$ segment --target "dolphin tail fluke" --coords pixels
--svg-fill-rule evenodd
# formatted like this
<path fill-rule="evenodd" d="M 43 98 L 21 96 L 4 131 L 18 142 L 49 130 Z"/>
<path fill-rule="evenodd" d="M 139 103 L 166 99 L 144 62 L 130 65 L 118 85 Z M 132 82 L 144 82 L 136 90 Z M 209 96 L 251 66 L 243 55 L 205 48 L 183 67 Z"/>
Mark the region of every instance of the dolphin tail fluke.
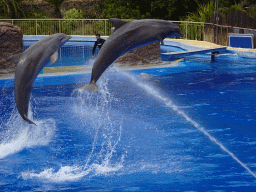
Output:
<path fill-rule="evenodd" d="M 97 92 L 98 88 L 96 84 L 94 83 L 89 83 L 77 89 L 85 89 L 95 92 L 93 93 Z"/>
<path fill-rule="evenodd" d="M 36 125 L 34 122 L 29 119 L 28 118 L 26 115 L 23 115 L 22 118 L 27 122 L 30 124 L 32 124 Z"/>

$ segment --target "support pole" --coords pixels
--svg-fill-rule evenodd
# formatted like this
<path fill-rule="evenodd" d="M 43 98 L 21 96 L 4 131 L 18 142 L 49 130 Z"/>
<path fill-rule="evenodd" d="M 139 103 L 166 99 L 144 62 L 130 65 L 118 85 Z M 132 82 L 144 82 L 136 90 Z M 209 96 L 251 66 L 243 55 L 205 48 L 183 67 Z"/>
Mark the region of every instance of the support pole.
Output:
<path fill-rule="evenodd" d="M 215 55 L 219 54 L 219 52 L 212 52 L 211 55 L 211 62 L 215 62 Z"/>

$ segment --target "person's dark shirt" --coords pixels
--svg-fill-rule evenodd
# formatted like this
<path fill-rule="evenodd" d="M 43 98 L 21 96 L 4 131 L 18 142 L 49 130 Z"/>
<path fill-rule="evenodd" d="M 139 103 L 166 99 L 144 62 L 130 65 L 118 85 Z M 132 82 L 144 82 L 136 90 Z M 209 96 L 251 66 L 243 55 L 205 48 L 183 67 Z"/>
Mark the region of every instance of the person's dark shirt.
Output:
<path fill-rule="evenodd" d="M 100 38 L 101 39 L 99 39 L 96 41 L 95 42 L 92 53 L 93 56 L 94 54 L 95 51 L 97 46 L 98 46 L 100 50 L 103 44 L 104 44 L 105 40 Z"/>

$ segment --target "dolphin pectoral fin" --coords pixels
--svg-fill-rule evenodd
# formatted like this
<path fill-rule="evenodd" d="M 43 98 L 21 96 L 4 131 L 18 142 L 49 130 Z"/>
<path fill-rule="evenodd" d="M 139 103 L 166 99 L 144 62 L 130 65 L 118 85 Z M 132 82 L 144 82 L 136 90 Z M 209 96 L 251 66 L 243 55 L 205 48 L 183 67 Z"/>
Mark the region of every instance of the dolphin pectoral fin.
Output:
<path fill-rule="evenodd" d="M 110 17 L 109 22 L 111 22 L 115 28 L 114 32 L 116 30 L 127 23 L 129 22 L 127 22 L 117 18 L 111 18 Z"/>
<path fill-rule="evenodd" d="M 26 115 L 23 115 L 22 118 L 27 122 L 30 124 L 32 124 L 36 125 L 34 122 L 29 119 L 28 118 Z"/>
<path fill-rule="evenodd" d="M 50 58 L 51 62 L 50 64 L 51 66 L 57 61 L 58 57 L 58 49 L 53 55 L 52 54 Z"/>
<path fill-rule="evenodd" d="M 95 94 L 97 92 L 98 88 L 96 84 L 94 83 L 89 83 L 77 89 L 86 89 L 94 92 Z"/>

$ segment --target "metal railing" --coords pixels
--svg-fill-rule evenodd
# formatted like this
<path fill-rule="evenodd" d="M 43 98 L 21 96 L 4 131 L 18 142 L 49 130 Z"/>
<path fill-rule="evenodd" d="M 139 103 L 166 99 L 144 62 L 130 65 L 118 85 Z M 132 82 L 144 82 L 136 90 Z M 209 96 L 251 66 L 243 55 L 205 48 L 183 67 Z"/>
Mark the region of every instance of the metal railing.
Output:
<path fill-rule="evenodd" d="M 23 35 L 50 35 L 56 33 L 64 33 L 68 35 L 94 35 L 99 32 L 102 36 L 106 36 L 110 35 L 111 31 L 111 27 L 113 27 L 112 23 L 108 22 L 108 19 L 0 19 L 0 22 L 8 22 L 21 28 L 23 32 Z M 204 40 L 204 22 L 176 21 L 171 21 L 179 26 L 183 34 L 185 39 L 194 40 Z"/>
<path fill-rule="evenodd" d="M 194 40 L 199 40 L 203 41 L 204 39 L 204 24 L 203 22 L 199 22 L 183 21 L 171 21 L 175 24 L 181 29 L 181 31 L 184 35 L 183 39 Z"/>

